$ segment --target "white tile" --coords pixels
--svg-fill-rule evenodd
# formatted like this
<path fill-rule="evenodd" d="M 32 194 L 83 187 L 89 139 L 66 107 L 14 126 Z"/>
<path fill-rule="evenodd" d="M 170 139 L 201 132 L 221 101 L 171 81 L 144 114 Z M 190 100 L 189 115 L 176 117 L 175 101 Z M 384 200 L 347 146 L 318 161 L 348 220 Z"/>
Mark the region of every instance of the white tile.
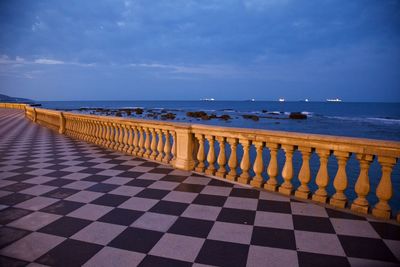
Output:
<path fill-rule="evenodd" d="M 116 266 L 120 267 L 127 266 L 137 266 L 143 259 L 147 255 L 141 253 L 130 251 L 115 248 L 111 247 L 105 247 L 96 254 L 88 261 L 82 266 L 87 267 L 105 267 Z"/>
<path fill-rule="evenodd" d="M 310 203 L 291 202 L 290 204 L 291 206 L 292 214 L 297 215 L 313 216 L 320 217 L 328 217 L 328 215 L 324 207 L 323 207 Z"/>
<path fill-rule="evenodd" d="M 158 204 L 158 200 L 144 198 L 136 197 L 132 197 L 120 205 L 119 208 L 123 208 L 128 209 L 142 211 L 147 211 L 153 207 L 157 202 Z"/>
<path fill-rule="evenodd" d="M 238 243 L 246 244 L 250 244 L 251 239 L 252 235 L 252 225 L 244 225 L 232 223 L 222 222 L 217 221 L 214 224 L 207 238 L 208 239 L 224 241 Z"/>
<path fill-rule="evenodd" d="M 205 205 L 201 205 L 193 204 L 188 207 L 187 208 L 181 216 L 184 217 L 195 218 L 199 219 L 215 221 L 219 214 L 222 208 L 221 207 L 217 207 Z"/>
<path fill-rule="evenodd" d="M 72 195 L 65 199 L 65 200 L 74 201 L 78 202 L 87 203 L 91 202 L 96 199 L 105 194 L 102 193 L 89 191 L 81 191 L 74 194 Z"/>
<path fill-rule="evenodd" d="M 249 210 L 257 210 L 258 200 L 259 199 L 255 199 L 236 197 L 228 197 L 224 205 L 224 207 L 231 208 Z"/>
<path fill-rule="evenodd" d="M 62 216 L 54 214 L 39 212 L 34 212 L 32 213 L 27 215 L 23 217 L 8 224 L 8 226 L 14 227 L 17 228 L 35 231 L 55 221 L 61 217 Z"/>
<path fill-rule="evenodd" d="M 148 212 L 144 214 L 134 222 L 131 226 L 135 227 L 140 228 L 158 231 L 165 232 L 169 229 L 176 220 L 177 216 L 168 215 L 164 214 Z"/>
<path fill-rule="evenodd" d="M 297 252 L 293 250 L 282 249 L 278 248 L 257 246 L 250 246 L 248 256 L 247 263 L 246 267 L 254 267 L 265 266 L 266 262 L 271 267 L 284 267 L 286 266 L 295 267 L 299 266 Z"/>
<path fill-rule="evenodd" d="M 330 220 L 334 228 L 336 233 L 342 235 L 357 236 L 364 237 L 377 238 L 381 238 L 378 234 L 370 224 L 368 221 L 363 221 L 347 219 L 333 218 L 330 219 Z"/>
<path fill-rule="evenodd" d="M 86 242 L 99 244 L 102 245 L 106 245 L 127 228 L 124 226 L 106 223 L 100 222 L 94 222 L 82 229 L 70 238 Z"/>
<path fill-rule="evenodd" d="M 178 235 L 166 233 L 161 239 L 152 249 L 148 254 L 152 255 L 169 258 L 191 262 L 194 262 L 205 240 L 200 238 Z"/>
<path fill-rule="evenodd" d="M 277 213 L 271 212 L 257 211 L 256 214 L 254 225 L 257 226 L 275 228 L 285 229 L 292 230 L 294 229 L 292 215 L 290 214 Z"/>
<path fill-rule="evenodd" d="M 322 254 L 341 256 L 345 256 L 345 253 L 338 238 L 336 234 L 319 233 L 315 232 L 301 231 L 295 230 L 295 236 L 297 248 L 300 251 Z"/>
<path fill-rule="evenodd" d="M 87 204 L 79 208 L 68 214 L 68 216 L 73 217 L 91 220 L 96 220 L 98 219 L 113 209 L 112 207 L 91 204 Z"/>
<path fill-rule="evenodd" d="M 25 209 L 31 210 L 35 210 L 36 211 L 46 207 L 60 200 L 57 199 L 44 197 L 42 197 L 39 196 L 20 203 L 15 206 L 15 207 Z"/>
<path fill-rule="evenodd" d="M 0 254 L 6 256 L 27 261 L 33 261 L 35 260 L 65 240 L 65 238 L 60 237 L 36 232 L 34 232 L 0 250 Z"/>

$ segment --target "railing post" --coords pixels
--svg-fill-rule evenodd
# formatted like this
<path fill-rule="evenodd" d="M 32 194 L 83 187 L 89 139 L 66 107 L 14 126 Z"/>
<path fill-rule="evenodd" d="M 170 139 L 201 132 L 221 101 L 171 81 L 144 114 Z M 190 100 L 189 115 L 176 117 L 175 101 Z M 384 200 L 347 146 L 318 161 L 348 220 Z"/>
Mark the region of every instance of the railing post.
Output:
<path fill-rule="evenodd" d="M 371 163 L 373 159 L 373 155 L 363 154 L 357 154 L 357 158 L 360 163 L 360 173 L 357 179 L 355 186 L 355 190 L 357 197 L 353 202 L 351 206 L 351 210 L 362 213 L 368 213 L 369 206 L 369 202 L 366 198 L 370 191 L 370 184 L 368 174 L 369 168 Z"/>
<path fill-rule="evenodd" d="M 300 171 L 298 175 L 301 184 L 297 189 L 295 192 L 295 196 L 304 199 L 308 199 L 310 195 L 310 190 L 308 185 L 311 179 L 310 166 L 310 156 L 312 152 L 312 148 L 308 147 L 300 147 L 297 149 L 301 152 L 302 156 L 302 163 Z"/>
<path fill-rule="evenodd" d="M 327 167 L 329 156 L 330 156 L 330 152 L 329 150 L 321 149 L 317 149 L 316 152 L 318 154 L 320 161 L 320 165 L 316 178 L 316 184 L 318 185 L 318 189 L 317 190 L 312 197 L 312 200 L 322 203 L 326 203 L 328 196 L 328 194 L 326 188 L 329 182 L 328 165 Z"/>
<path fill-rule="evenodd" d="M 396 158 L 390 157 L 378 157 L 378 161 L 382 168 L 382 175 L 380 181 L 376 190 L 376 194 L 379 200 L 379 201 L 372 210 L 372 214 L 377 217 L 385 219 L 390 219 L 391 215 L 391 208 L 388 202 L 391 198 L 393 194 L 393 188 L 391 180 L 391 175 L 393 167 L 396 163 Z"/>
<path fill-rule="evenodd" d="M 277 155 L 279 147 L 279 145 L 275 143 L 267 143 L 267 146 L 270 151 L 270 161 L 267 170 L 268 177 L 269 177 L 267 181 L 264 185 L 264 189 L 268 190 L 269 191 L 276 191 L 278 187 L 278 182 L 276 178 L 278 174 L 279 170 L 278 166 Z"/>
<path fill-rule="evenodd" d="M 330 204 L 336 207 L 343 208 L 346 206 L 347 202 L 347 198 L 345 194 L 345 191 L 348 185 L 347 175 L 346 171 L 346 167 L 347 161 L 351 153 L 347 152 L 334 151 L 334 155 L 336 156 L 338 163 L 338 168 L 333 184 L 336 191 L 336 192 L 332 197 L 330 200 Z"/>
<path fill-rule="evenodd" d="M 287 195 L 291 195 L 291 194 L 293 190 L 293 186 L 291 181 L 293 177 L 293 166 L 292 157 L 293 159 L 294 146 L 290 145 L 282 145 L 282 147 L 285 153 L 285 163 L 282 172 L 282 176 L 284 181 L 278 190 L 281 193 Z"/>
<path fill-rule="evenodd" d="M 59 113 L 60 123 L 59 132 L 60 134 L 64 134 L 65 132 L 65 126 L 66 122 L 63 112 L 61 112 Z"/>
<path fill-rule="evenodd" d="M 36 108 L 33 108 L 33 122 L 36 122 L 37 120 L 37 115 Z"/>
<path fill-rule="evenodd" d="M 172 165 L 176 168 L 184 170 L 191 170 L 195 167 L 195 162 L 193 156 L 193 147 L 194 137 L 191 131 L 190 127 L 177 127 L 175 130 L 176 133 L 174 142 L 176 143 L 176 155 L 174 155 L 175 159 Z"/>

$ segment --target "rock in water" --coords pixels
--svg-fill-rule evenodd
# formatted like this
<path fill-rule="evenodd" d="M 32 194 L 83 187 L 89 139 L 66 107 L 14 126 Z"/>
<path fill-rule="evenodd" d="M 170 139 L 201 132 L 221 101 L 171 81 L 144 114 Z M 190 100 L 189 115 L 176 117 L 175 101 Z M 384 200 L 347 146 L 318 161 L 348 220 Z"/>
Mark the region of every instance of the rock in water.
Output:
<path fill-rule="evenodd" d="M 289 118 L 292 119 L 307 119 L 307 115 L 303 114 L 299 112 L 292 112 L 291 114 L 290 112 Z"/>

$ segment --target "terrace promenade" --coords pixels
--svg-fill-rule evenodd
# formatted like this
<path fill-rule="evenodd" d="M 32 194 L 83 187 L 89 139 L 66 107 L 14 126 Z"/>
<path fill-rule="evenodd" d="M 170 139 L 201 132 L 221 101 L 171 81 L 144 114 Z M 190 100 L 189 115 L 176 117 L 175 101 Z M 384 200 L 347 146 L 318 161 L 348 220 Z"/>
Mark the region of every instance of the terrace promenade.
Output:
<path fill-rule="evenodd" d="M 0 108 L 0 266 L 82 266 L 289 266 L 398 266 L 400 262 L 400 226 L 392 221 L 375 220 L 369 215 L 359 216 L 275 193 L 172 168 L 168 165 L 113 151 L 57 133 L 25 118 L 22 110 Z M 147 148 L 157 146 L 149 141 Z"/>

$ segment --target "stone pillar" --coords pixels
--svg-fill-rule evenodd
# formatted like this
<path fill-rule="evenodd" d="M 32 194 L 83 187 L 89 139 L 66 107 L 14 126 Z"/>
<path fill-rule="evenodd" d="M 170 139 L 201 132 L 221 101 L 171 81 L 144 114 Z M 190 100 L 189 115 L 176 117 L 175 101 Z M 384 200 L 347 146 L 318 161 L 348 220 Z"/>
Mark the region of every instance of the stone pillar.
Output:
<path fill-rule="evenodd" d="M 316 151 L 320 159 L 320 165 L 316 178 L 316 184 L 318 185 L 318 189 L 317 190 L 314 194 L 312 198 L 315 201 L 323 203 L 326 203 L 328 196 L 328 192 L 327 194 L 326 188 L 329 182 L 329 177 L 327 163 L 328 165 L 328 161 L 330 154 L 330 150 L 318 149 Z"/>
<path fill-rule="evenodd" d="M 173 163 L 173 167 L 180 169 L 189 171 L 194 169 L 195 163 L 193 156 L 193 147 L 194 137 L 191 131 L 190 127 L 177 127 L 175 131 L 175 141 L 174 139 L 175 144 L 176 154 L 174 155 L 175 159 Z"/>
<path fill-rule="evenodd" d="M 267 169 L 267 173 L 269 177 L 267 181 L 264 185 L 264 189 L 268 190 L 269 191 L 276 191 L 276 190 L 278 186 L 278 182 L 276 178 L 280 169 L 278 167 L 277 156 L 279 145 L 275 143 L 268 144 L 267 142 L 267 146 L 270 151 L 270 161 Z"/>
<path fill-rule="evenodd" d="M 330 204 L 336 207 L 343 208 L 346 206 L 347 202 L 347 198 L 344 192 L 345 192 L 346 189 L 348 185 L 347 175 L 346 171 L 346 167 L 347 161 L 351 153 L 347 152 L 334 151 L 334 155 L 336 156 L 338 163 L 338 168 L 333 184 L 336 191 L 336 192 L 332 197 L 330 200 Z"/>
<path fill-rule="evenodd" d="M 357 154 L 357 158 L 360 163 L 360 173 L 357 179 L 355 186 L 355 190 L 357 197 L 353 202 L 351 206 L 351 210 L 362 213 L 368 213 L 369 206 L 369 202 L 366 198 L 370 191 L 370 185 L 368 173 L 370 165 L 373 159 L 373 155 L 361 154 Z"/>
<path fill-rule="evenodd" d="M 308 185 L 311 179 L 310 166 L 309 162 L 312 149 L 309 147 L 299 147 L 300 152 L 301 150 L 302 158 L 302 163 L 300 171 L 298 177 L 301 183 L 301 184 L 298 188 L 295 193 L 295 196 L 304 199 L 308 199 L 310 195 L 310 190 Z"/>
<path fill-rule="evenodd" d="M 36 108 L 33 108 L 33 122 L 36 122 L 37 120 L 37 115 Z"/>
<path fill-rule="evenodd" d="M 65 118 L 63 112 L 61 112 L 59 113 L 60 123 L 59 132 L 60 134 L 64 134 L 65 132 L 66 119 Z"/>

